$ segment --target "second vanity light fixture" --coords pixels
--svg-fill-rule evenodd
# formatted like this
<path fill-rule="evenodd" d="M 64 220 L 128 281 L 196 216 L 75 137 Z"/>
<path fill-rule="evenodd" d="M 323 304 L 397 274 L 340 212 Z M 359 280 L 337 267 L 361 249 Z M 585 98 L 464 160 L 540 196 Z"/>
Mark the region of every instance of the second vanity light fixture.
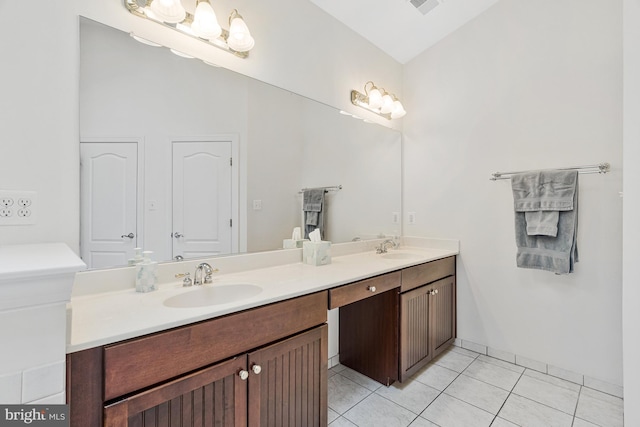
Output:
<path fill-rule="evenodd" d="M 394 94 L 390 94 L 384 89 L 379 89 L 372 81 L 368 81 L 364 87 L 364 95 L 356 90 L 351 90 L 351 102 L 355 105 L 364 108 L 381 116 L 389 120 L 403 117 L 406 113 L 402 104 Z"/>
<path fill-rule="evenodd" d="M 229 17 L 229 30 L 223 29 L 218 23 L 216 15 L 209 0 L 196 0 L 196 7 L 193 14 L 188 13 L 182 4 L 182 0 L 124 0 L 126 8 L 134 15 L 155 21 L 166 26 L 202 40 L 242 58 L 246 58 L 249 52 L 254 46 L 255 42 L 248 28 L 241 15 L 234 8 Z"/>

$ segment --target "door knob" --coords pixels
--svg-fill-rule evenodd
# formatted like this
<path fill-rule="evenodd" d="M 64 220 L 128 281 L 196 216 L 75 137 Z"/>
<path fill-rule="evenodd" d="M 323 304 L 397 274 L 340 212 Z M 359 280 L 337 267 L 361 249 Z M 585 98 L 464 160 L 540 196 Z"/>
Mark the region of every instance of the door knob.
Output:
<path fill-rule="evenodd" d="M 175 238 L 179 238 L 184 237 L 184 235 L 178 232 L 175 232 L 171 235 Z"/>
<path fill-rule="evenodd" d="M 134 233 L 130 232 L 129 234 L 125 235 L 121 235 L 121 238 L 125 238 L 126 237 L 132 239 L 135 237 Z"/>

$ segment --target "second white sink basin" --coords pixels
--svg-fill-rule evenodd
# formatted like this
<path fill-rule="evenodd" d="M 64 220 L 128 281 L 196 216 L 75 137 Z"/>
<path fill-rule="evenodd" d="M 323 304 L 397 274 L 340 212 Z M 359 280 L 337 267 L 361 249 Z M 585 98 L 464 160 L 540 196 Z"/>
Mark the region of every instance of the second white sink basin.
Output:
<path fill-rule="evenodd" d="M 389 259 L 395 259 L 399 260 L 406 259 L 416 259 L 420 257 L 420 255 L 415 253 L 409 252 L 405 252 L 398 251 L 394 252 L 389 252 L 381 255 L 382 258 Z"/>
<path fill-rule="evenodd" d="M 262 287 L 251 284 L 231 284 L 229 285 L 215 285 L 209 286 L 205 285 L 201 288 L 188 291 L 166 299 L 163 304 L 168 307 L 181 308 L 195 308 L 229 303 L 252 297 L 262 292 Z"/>

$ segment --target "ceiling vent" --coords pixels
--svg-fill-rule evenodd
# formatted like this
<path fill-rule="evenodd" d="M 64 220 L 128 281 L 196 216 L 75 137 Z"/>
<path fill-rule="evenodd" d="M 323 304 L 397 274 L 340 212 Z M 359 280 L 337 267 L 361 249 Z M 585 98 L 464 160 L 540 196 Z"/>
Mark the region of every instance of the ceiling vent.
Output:
<path fill-rule="evenodd" d="M 442 0 L 409 0 L 409 4 L 410 3 L 419 11 L 424 15 L 428 14 L 430 12 L 441 3 L 444 1 Z"/>

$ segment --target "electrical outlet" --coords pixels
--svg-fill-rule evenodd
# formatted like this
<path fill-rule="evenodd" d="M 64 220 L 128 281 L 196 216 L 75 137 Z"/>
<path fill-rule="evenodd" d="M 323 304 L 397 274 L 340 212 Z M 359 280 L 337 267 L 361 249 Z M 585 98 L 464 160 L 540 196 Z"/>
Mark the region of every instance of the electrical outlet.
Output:
<path fill-rule="evenodd" d="M 400 213 L 398 212 L 392 212 L 392 224 L 399 224 L 400 220 Z"/>
<path fill-rule="evenodd" d="M 5 190 L 0 190 L 0 226 L 7 225 L 31 225 L 36 223 L 37 199 L 37 193 L 33 191 Z"/>
<path fill-rule="evenodd" d="M 262 200 L 256 199 L 258 200 L 253 200 L 253 210 L 261 210 L 262 208 Z"/>
<path fill-rule="evenodd" d="M 18 199 L 18 205 L 22 207 L 27 207 L 31 206 L 32 202 L 31 198 L 25 197 L 23 197 Z"/>
<path fill-rule="evenodd" d="M 415 224 L 416 222 L 416 212 L 408 212 L 408 224 Z"/>

